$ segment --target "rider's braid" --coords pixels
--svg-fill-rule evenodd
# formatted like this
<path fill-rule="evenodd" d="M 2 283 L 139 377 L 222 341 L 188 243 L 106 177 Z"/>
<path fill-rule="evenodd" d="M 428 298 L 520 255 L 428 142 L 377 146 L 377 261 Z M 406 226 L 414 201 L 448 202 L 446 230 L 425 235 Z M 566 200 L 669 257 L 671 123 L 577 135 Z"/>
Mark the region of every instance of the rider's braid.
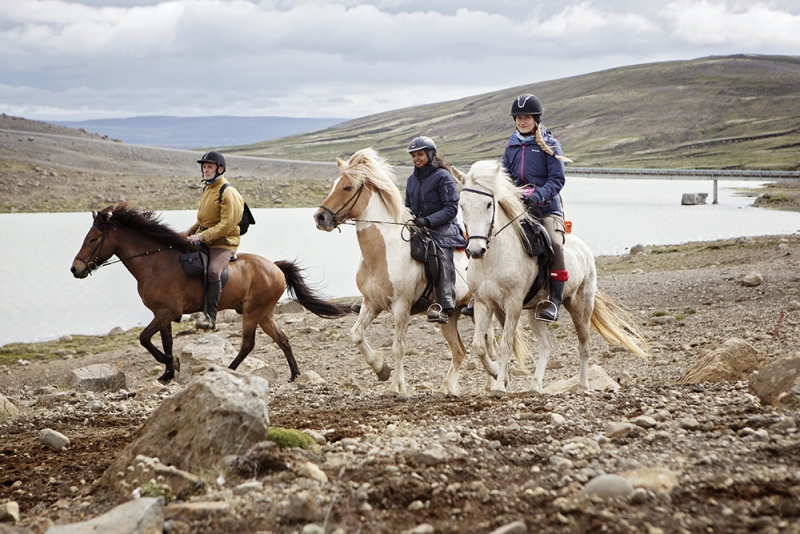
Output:
<path fill-rule="evenodd" d="M 535 128 L 535 139 L 537 143 L 543 151 L 559 160 L 563 162 L 572 162 L 572 160 L 564 156 L 554 154 L 553 150 L 547 145 L 541 133 L 542 129 L 538 123 Z"/>

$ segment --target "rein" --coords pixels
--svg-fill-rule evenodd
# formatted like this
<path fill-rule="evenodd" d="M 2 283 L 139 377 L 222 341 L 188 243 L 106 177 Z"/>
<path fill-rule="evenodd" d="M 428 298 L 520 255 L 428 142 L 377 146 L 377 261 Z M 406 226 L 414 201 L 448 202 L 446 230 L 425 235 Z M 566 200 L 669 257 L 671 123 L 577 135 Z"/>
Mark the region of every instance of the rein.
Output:
<path fill-rule="evenodd" d="M 173 245 L 166 248 L 161 248 L 133 255 L 125 258 L 121 258 L 111 261 L 107 260 L 101 263 L 97 264 L 98 258 L 97 253 L 101 250 L 110 230 L 108 227 L 103 230 L 103 235 L 99 243 L 89 255 L 90 260 L 88 261 L 77 256 L 73 259 L 80 261 L 86 265 L 90 275 L 100 267 L 122 262 L 135 258 L 145 256 L 167 250 L 173 249 Z M 95 226 L 94 228 L 100 229 Z"/>

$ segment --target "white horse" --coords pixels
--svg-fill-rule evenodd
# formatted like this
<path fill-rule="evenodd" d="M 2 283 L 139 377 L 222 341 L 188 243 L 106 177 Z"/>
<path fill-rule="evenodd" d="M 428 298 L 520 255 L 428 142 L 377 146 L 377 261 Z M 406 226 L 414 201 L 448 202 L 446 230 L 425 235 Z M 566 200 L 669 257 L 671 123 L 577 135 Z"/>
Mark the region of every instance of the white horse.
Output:
<path fill-rule="evenodd" d="M 467 281 L 475 302 L 473 347 L 489 373 L 496 378 L 489 393 L 497 396 L 506 394 L 507 362 L 512 350 L 513 339 L 523 308 L 528 310 L 530 325 L 538 341 L 538 362 L 529 391 L 541 393 L 543 377 L 549 358 L 548 324 L 535 319 L 536 305 L 547 298 L 547 287 L 542 288 L 527 304 L 523 302 L 537 277 L 539 270 L 537 259 L 529 257 L 525 251 L 519 222 L 528 216 L 515 186 L 497 161 L 480 161 L 473 164 L 466 176 L 454 169 L 454 173 L 464 186 L 459 197 L 465 228 L 469 236 L 467 252 L 470 257 Z M 641 357 L 649 356 L 646 340 L 624 311 L 607 296 L 597 290 L 594 259 L 587 245 L 575 236 L 567 234 L 564 252 L 569 279 L 565 286 L 563 304 L 570 314 L 578 336 L 580 362 L 579 389 L 588 390 L 588 362 L 590 351 L 590 327 L 594 327 L 609 343 L 623 346 Z M 487 342 L 491 316 L 500 309 L 506 318 L 499 346 L 498 363 L 493 365 L 490 356 L 492 348 Z"/>
<path fill-rule="evenodd" d="M 412 217 L 395 183 L 393 168 L 371 148 L 358 150 L 347 162 L 337 159 L 340 174 L 333 184 L 330 192 L 314 215 L 317 229 L 331 231 L 346 220 L 354 220 L 362 258 L 355 278 L 363 299 L 359 316 L 351 331 L 351 338 L 380 381 L 385 381 L 391 376 L 389 392 L 406 395 L 407 390 L 403 364 L 411 308 L 424 292 L 427 283 L 423 264 L 411 258 L 407 223 Z M 438 392 L 449 395 L 459 395 L 458 372 L 467 351 L 457 329 L 461 306 L 468 304 L 469 296 L 465 273 L 468 260 L 463 251 L 455 251 L 457 310 L 447 324 L 440 325 L 442 333 L 450 348 L 452 355 L 451 365 Z M 393 346 L 394 374 L 381 353 L 373 350 L 364 338 L 364 331 L 383 310 L 392 313 L 395 319 L 395 334 Z"/>

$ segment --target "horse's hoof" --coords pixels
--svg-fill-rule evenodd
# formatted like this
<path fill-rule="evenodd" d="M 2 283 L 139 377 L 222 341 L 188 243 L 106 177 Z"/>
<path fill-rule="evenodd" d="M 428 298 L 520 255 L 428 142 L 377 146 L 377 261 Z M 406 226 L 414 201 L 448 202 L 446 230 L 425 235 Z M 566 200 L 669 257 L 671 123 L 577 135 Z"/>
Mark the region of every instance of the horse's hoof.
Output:
<path fill-rule="evenodd" d="M 174 378 L 175 373 L 173 369 L 168 369 L 156 380 L 163 385 L 168 385 Z"/>
<path fill-rule="evenodd" d="M 289 383 L 291 383 L 295 381 L 300 375 L 300 373 L 292 373 L 290 379 L 289 378 Z"/>
<path fill-rule="evenodd" d="M 386 381 L 390 378 L 391 374 L 391 369 L 388 365 L 384 364 L 383 368 L 379 371 L 376 374 L 379 381 Z"/>

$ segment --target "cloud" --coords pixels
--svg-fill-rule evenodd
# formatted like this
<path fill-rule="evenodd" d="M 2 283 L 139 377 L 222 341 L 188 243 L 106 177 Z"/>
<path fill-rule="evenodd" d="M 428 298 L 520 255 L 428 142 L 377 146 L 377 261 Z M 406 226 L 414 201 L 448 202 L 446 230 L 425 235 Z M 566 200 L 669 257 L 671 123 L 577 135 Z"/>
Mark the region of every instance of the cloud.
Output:
<path fill-rule="evenodd" d="M 799 30 L 795 4 L 779 1 L 738 8 L 735 2 L 683 1 L 666 4 L 615 0 L 566 0 L 557 4 L 472 0 L 265 0 L 260 2 L 245 0 L 82 0 L 17 0 L 0 2 L 0 108 L 9 113 L 61 114 L 82 118 L 159 114 L 192 115 L 214 113 L 350 117 L 434 101 L 454 99 L 497 89 L 629 64 L 728 53 L 797 53 Z"/>

